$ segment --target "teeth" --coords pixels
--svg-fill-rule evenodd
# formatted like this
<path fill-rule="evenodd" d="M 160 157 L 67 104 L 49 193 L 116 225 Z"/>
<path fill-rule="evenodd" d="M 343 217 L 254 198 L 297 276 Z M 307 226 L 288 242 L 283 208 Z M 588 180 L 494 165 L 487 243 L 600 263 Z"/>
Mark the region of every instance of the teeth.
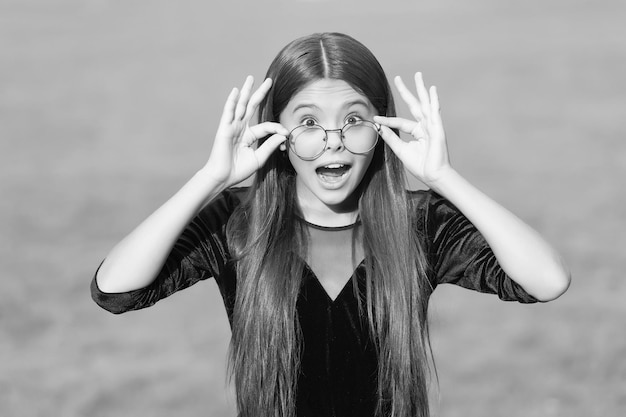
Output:
<path fill-rule="evenodd" d="M 339 163 L 335 164 L 331 164 L 324 167 L 330 169 L 335 169 L 340 168 L 344 166 L 343 164 L 338 164 Z"/>

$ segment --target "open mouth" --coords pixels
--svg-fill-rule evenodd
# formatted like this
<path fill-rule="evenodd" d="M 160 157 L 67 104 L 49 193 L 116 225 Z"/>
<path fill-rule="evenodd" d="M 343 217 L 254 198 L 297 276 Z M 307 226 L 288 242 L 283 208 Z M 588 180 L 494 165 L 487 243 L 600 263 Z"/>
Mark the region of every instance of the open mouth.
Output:
<path fill-rule="evenodd" d="M 338 182 L 347 174 L 351 167 L 351 165 L 345 164 L 336 163 L 318 167 L 316 170 L 317 175 L 323 180 L 327 182 Z"/>

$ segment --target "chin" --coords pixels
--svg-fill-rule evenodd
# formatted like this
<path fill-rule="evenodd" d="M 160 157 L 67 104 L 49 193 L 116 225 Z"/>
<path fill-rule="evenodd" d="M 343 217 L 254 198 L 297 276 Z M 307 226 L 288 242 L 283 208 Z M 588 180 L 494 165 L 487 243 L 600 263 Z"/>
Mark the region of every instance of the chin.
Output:
<path fill-rule="evenodd" d="M 345 205 L 344 209 L 351 210 L 355 210 L 358 206 L 358 196 L 355 194 L 358 190 L 358 185 L 347 185 L 347 184 L 342 187 L 337 189 L 328 189 L 324 188 L 318 189 L 309 189 L 313 197 L 325 205 L 331 208 L 338 208 Z"/>
<path fill-rule="evenodd" d="M 322 196 L 318 197 L 323 203 L 330 207 L 335 207 L 344 205 L 348 204 L 352 201 L 352 197 L 354 193 L 336 192 L 335 195 L 326 196 Z"/>

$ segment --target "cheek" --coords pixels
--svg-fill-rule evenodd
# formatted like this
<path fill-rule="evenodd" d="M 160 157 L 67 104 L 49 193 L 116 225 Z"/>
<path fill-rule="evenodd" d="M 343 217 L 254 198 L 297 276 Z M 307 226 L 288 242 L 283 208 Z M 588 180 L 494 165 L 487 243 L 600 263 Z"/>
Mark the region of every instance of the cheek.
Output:
<path fill-rule="evenodd" d="M 371 165 L 374 156 L 374 152 L 369 153 L 371 154 L 364 155 L 363 154 L 362 159 L 359 160 L 359 165 L 363 172 L 361 173 L 365 174 Z"/>
<path fill-rule="evenodd" d="M 298 175 L 302 173 L 306 167 L 306 161 L 303 161 L 295 155 L 290 149 L 286 150 L 289 162 L 296 173 Z"/>
<path fill-rule="evenodd" d="M 359 183 L 363 182 L 365 178 L 372 176 L 377 169 L 375 165 L 380 165 L 376 163 L 374 157 L 374 152 L 370 153 L 372 154 L 364 155 L 362 160 L 360 160 L 358 166 L 359 166 L 358 171 L 359 171 L 357 175 Z"/>

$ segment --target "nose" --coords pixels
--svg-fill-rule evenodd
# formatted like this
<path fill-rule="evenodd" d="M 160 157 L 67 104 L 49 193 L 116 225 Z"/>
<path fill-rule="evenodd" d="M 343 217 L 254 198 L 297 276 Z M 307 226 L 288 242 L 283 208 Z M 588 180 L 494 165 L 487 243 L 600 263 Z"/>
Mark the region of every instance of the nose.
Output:
<path fill-rule="evenodd" d="M 342 138 L 343 133 L 341 129 L 333 129 L 331 130 L 326 130 L 327 139 L 326 146 L 326 150 L 331 150 L 340 151 L 344 149 Z"/>

